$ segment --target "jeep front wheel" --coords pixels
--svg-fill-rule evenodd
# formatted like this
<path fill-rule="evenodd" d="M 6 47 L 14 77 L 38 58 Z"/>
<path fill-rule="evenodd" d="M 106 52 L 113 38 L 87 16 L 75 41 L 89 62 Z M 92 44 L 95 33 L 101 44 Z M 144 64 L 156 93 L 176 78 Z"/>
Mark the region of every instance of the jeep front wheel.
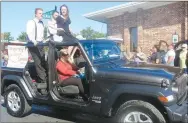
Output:
<path fill-rule="evenodd" d="M 117 111 L 115 120 L 119 123 L 166 123 L 166 122 L 163 116 L 154 106 L 147 102 L 135 100 L 130 101 L 126 102 L 125 103 L 121 105 L 119 109 Z"/>
<path fill-rule="evenodd" d="M 7 110 L 7 112 L 11 115 L 15 117 L 20 117 L 24 116 L 31 111 L 31 106 L 25 98 L 24 94 L 22 92 L 18 86 L 14 84 L 13 84 L 9 86 L 8 86 L 5 93 L 6 93 L 5 96 L 5 102 Z"/>

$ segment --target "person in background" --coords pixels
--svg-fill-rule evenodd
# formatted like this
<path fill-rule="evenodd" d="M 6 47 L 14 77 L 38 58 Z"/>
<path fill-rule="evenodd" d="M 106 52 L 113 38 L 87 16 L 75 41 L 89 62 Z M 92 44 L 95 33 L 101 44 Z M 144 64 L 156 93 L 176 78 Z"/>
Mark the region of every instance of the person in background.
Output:
<path fill-rule="evenodd" d="M 166 41 L 161 40 L 159 44 L 159 51 L 161 59 L 160 57 L 160 63 L 162 64 L 166 64 L 165 57 L 166 54 L 168 49 L 168 43 L 167 45 Z"/>
<path fill-rule="evenodd" d="M 182 51 L 181 51 L 179 56 L 180 60 L 179 64 L 180 62 L 180 68 L 184 70 L 184 73 L 187 73 L 187 67 L 186 62 L 187 56 L 188 50 L 187 52 L 188 48 L 187 44 L 182 44 Z"/>
<path fill-rule="evenodd" d="M 52 16 L 51 20 L 48 21 L 48 36 L 52 36 L 53 37 L 53 41 L 62 41 L 62 39 L 63 41 L 62 36 L 58 36 L 57 33 L 57 31 L 64 30 L 61 28 L 57 28 L 57 24 L 56 19 L 59 15 L 60 14 L 56 11 L 55 10 L 52 14 Z"/>
<path fill-rule="evenodd" d="M 4 61 L 3 66 L 7 66 L 8 62 L 8 55 L 4 55 Z"/>
<path fill-rule="evenodd" d="M 4 55 L 3 51 L 1 51 L 1 57 L 5 56 Z"/>
<path fill-rule="evenodd" d="M 133 58 L 133 53 L 132 55 L 129 49 L 130 48 L 124 47 L 123 47 L 123 52 L 122 52 L 126 59 L 128 61 L 133 60 L 130 58 Z"/>
<path fill-rule="evenodd" d="M 4 67 L 4 55 L 2 50 L 1 53 L 1 67 Z"/>
<path fill-rule="evenodd" d="M 146 62 L 147 58 L 145 54 L 142 52 L 142 48 L 141 47 L 137 47 L 135 55 L 133 57 L 134 61 L 137 62 Z"/>
<path fill-rule="evenodd" d="M 4 49 L 3 56 L 3 66 L 6 67 L 7 66 L 9 57 L 8 56 L 8 52 L 5 50 Z"/>
<path fill-rule="evenodd" d="M 36 44 L 43 43 L 44 39 L 44 25 L 42 21 L 43 15 L 43 9 L 41 8 L 36 8 L 35 11 L 35 18 L 32 20 L 30 20 L 27 22 L 26 31 L 28 38 L 28 42 L 32 42 L 34 45 L 33 47 L 29 47 L 28 49 L 31 54 L 32 58 L 33 58 L 36 70 L 38 77 L 37 83 L 45 83 L 46 85 L 47 80 L 47 76 L 45 68 L 45 53 L 44 48 L 43 46 L 39 46 Z M 46 89 L 40 89 L 41 94 L 47 94 Z"/>
<path fill-rule="evenodd" d="M 65 4 L 61 6 L 60 9 L 60 17 L 59 15 L 56 19 L 57 24 L 57 28 L 59 28 L 63 29 L 58 31 L 58 35 L 63 37 L 63 41 L 70 41 L 72 37 L 71 31 L 70 30 L 70 26 L 68 26 L 72 23 L 71 22 L 69 15 L 69 10 L 68 8 Z"/>
<path fill-rule="evenodd" d="M 166 54 L 165 55 L 165 59 L 164 57 L 166 65 L 173 66 L 174 66 L 175 52 L 173 48 L 173 45 L 169 45 L 168 48 L 168 50 Z"/>
<path fill-rule="evenodd" d="M 150 62 L 156 64 L 160 64 L 160 59 L 161 59 L 159 51 L 157 46 L 154 46 L 151 51 Z"/>
<path fill-rule="evenodd" d="M 59 84 L 63 86 L 70 85 L 74 85 L 78 86 L 78 87 L 80 91 L 80 93 L 84 100 L 85 100 L 89 99 L 85 96 L 84 91 L 84 90 L 81 79 L 78 77 L 80 73 L 79 73 L 78 69 L 75 69 L 72 64 L 73 63 L 70 63 L 69 59 L 69 55 L 66 49 L 64 51 L 64 49 L 60 51 L 59 56 L 59 61 L 57 63 L 56 68 L 58 72 L 60 81 Z"/>

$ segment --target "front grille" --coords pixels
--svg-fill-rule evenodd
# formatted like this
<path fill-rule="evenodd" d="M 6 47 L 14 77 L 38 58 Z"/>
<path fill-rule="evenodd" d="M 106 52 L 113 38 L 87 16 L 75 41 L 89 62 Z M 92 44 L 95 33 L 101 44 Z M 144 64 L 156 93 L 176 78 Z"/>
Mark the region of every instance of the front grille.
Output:
<path fill-rule="evenodd" d="M 182 75 L 181 77 L 177 78 L 176 83 L 177 81 L 178 88 L 179 92 L 178 90 L 178 96 L 177 94 L 178 100 L 179 103 L 180 101 L 181 103 L 182 99 L 185 99 L 183 98 L 187 96 L 186 92 L 187 94 L 186 90 L 187 82 L 188 78 L 187 80 L 187 75 Z"/>

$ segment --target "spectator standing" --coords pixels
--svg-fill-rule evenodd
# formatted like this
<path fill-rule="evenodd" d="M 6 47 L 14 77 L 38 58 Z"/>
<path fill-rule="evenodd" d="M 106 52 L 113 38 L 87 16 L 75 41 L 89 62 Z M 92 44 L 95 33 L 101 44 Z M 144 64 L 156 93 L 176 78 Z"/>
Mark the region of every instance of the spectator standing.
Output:
<path fill-rule="evenodd" d="M 169 45 L 168 48 L 167 54 L 166 52 L 164 59 L 165 59 L 165 61 L 166 65 L 173 66 L 174 66 L 175 52 L 173 48 L 173 45 Z"/>
<path fill-rule="evenodd" d="M 8 56 L 8 52 L 5 50 L 4 49 L 3 56 L 3 66 L 6 67 L 7 66 L 9 57 Z"/>
<path fill-rule="evenodd" d="M 147 58 L 145 54 L 142 52 L 142 48 L 141 47 L 137 47 L 135 55 L 133 57 L 134 61 L 137 62 L 146 62 Z"/>
<path fill-rule="evenodd" d="M 180 57 L 179 55 L 180 60 L 179 64 L 180 62 L 180 68 L 184 70 L 185 73 L 187 73 L 187 67 L 186 63 L 187 55 L 188 52 L 187 51 L 188 49 L 187 44 L 182 44 L 182 51 L 180 53 Z"/>
<path fill-rule="evenodd" d="M 166 54 L 168 49 L 168 43 L 167 45 L 166 41 L 161 40 L 159 46 L 159 51 L 161 59 L 160 57 L 160 63 L 162 64 L 166 64 L 165 57 Z"/>
<path fill-rule="evenodd" d="M 4 67 L 4 56 L 1 56 L 1 67 Z"/>
<path fill-rule="evenodd" d="M 2 50 L 1 52 L 1 67 L 3 67 L 4 59 L 4 55 Z"/>
<path fill-rule="evenodd" d="M 151 51 L 152 51 L 151 54 L 150 58 L 150 62 L 156 64 L 160 64 L 161 59 L 159 51 L 157 46 L 154 46 Z"/>

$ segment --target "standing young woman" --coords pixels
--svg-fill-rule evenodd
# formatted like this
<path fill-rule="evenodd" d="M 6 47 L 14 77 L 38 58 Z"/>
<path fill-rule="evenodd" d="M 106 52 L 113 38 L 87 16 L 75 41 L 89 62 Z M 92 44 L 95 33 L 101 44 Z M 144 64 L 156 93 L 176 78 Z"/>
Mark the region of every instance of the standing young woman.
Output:
<path fill-rule="evenodd" d="M 67 6 L 66 5 L 62 5 L 60 8 L 60 17 L 59 15 L 56 19 L 57 24 L 57 28 L 61 28 L 63 30 L 58 31 L 58 35 L 63 37 L 63 41 L 70 41 L 72 36 L 69 26 L 71 23 L 71 21 L 69 15 L 69 10 Z"/>

